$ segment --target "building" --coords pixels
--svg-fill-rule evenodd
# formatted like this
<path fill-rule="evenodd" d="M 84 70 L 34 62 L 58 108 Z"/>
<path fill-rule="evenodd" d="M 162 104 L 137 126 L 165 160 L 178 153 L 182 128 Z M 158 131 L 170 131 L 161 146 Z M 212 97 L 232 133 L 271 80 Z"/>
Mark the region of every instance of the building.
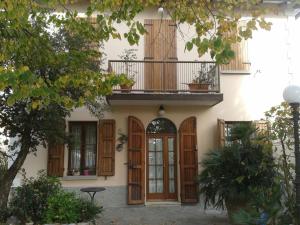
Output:
<path fill-rule="evenodd" d="M 39 169 L 46 169 L 50 175 L 60 175 L 64 187 L 74 190 L 88 186 L 106 186 L 106 191 L 97 195 L 105 206 L 118 206 L 130 204 L 147 204 L 154 201 L 162 201 L 188 203 L 198 203 L 196 176 L 201 169 L 199 163 L 207 151 L 224 143 L 226 126 L 235 122 L 259 120 L 264 117 L 264 112 L 282 101 L 282 91 L 286 85 L 294 79 L 300 70 L 297 61 L 297 50 L 300 50 L 300 22 L 296 20 L 293 13 L 288 12 L 266 18 L 273 23 L 271 31 L 257 30 L 253 35 L 253 39 L 242 42 L 234 46 L 237 56 L 229 65 L 218 66 L 206 55 L 199 59 L 196 51 L 185 51 L 185 41 L 193 36 L 193 27 L 184 24 L 179 27 L 165 16 L 158 13 L 156 9 L 149 9 L 138 15 L 136 19 L 144 23 L 148 32 L 141 40 L 139 46 L 135 46 L 137 59 L 125 61 L 119 58 L 123 50 L 133 48 L 124 40 L 109 40 L 104 47 L 108 61 L 106 66 L 110 70 L 120 74 L 124 73 L 134 77 L 135 83 L 131 89 L 116 87 L 112 95 L 107 97 L 110 108 L 100 120 L 89 113 L 86 108 L 76 109 L 66 121 L 66 129 L 74 135 L 74 143 L 70 149 L 65 146 L 50 147 L 49 151 L 38 151 L 37 156 L 29 155 L 24 165 L 29 176 L 34 176 Z M 188 86 L 199 74 L 210 83 L 208 89 L 192 90 Z M 121 31 L 125 30 L 125 24 L 119 24 L 115 27 Z M 77 4 L 78 10 L 83 11 L 85 5 Z"/>

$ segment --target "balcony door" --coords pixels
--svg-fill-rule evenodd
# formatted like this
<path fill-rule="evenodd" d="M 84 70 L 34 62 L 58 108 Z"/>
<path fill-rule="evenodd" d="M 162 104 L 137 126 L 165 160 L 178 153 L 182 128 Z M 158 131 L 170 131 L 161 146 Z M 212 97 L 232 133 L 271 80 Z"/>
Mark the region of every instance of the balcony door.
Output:
<path fill-rule="evenodd" d="M 145 53 L 145 60 L 150 61 L 145 63 L 144 72 L 145 77 L 144 81 L 145 89 L 151 91 L 173 91 L 177 89 L 177 74 L 176 70 L 177 52 L 176 29 L 176 25 L 174 21 L 170 20 L 155 20 L 147 19 L 144 24 L 147 31 L 145 35 Z"/>
<path fill-rule="evenodd" d="M 169 120 L 163 118 L 159 118 L 151 122 L 147 128 L 147 200 L 177 200 L 177 167 L 176 142 L 176 128 L 174 124 Z"/>

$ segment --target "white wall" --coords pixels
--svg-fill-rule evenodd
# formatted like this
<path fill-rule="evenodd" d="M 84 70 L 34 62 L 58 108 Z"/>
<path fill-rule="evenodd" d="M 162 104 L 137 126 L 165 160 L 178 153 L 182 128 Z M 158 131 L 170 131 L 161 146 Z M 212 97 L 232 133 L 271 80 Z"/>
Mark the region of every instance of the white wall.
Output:
<path fill-rule="evenodd" d="M 282 100 L 282 92 L 285 86 L 293 80 L 299 80 L 300 68 L 300 64 L 298 54 L 300 54 L 300 20 L 295 22 L 292 17 L 268 18 L 273 24 L 271 31 L 263 31 L 261 30 L 254 32 L 253 39 L 249 41 L 249 56 L 251 64 L 251 71 L 249 75 L 231 74 L 227 74 L 221 75 L 221 91 L 224 95 L 224 101 L 215 106 L 210 108 L 204 107 L 188 107 L 174 106 L 170 107 L 166 106 L 166 117 L 172 120 L 178 128 L 181 122 L 186 118 L 190 116 L 197 116 L 197 122 L 199 158 L 200 160 L 207 151 L 215 146 L 216 140 L 216 128 L 217 118 L 221 118 L 229 121 L 254 120 L 263 118 L 264 112 L 272 106 L 279 104 Z M 145 126 L 153 119 L 157 116 L 158 105 L 144 107 L 138 106 L 113 107 L 110 112 L 106 113 L 105 118 L 114 118 L 116 121 L 117 128 L 127 133 L 127 115 L 133 115 L 141 119 Z M 116 152 L 116 175 L 106 180 L 102 177 L 92 181 L 64 181 L 64 186 L 74 186 L 95 185 L 110 186 L 125 185 L 127 181 L 127 170 L 124 164 L 127 160 L 127 150 L 120 152 Z M 184 42 L 193 36 L 193 29 L 186 25 L 182 25 L 181 29 L 187 36 L 183 39 L 177 31 L 178 60 L 197 60 L 198 56 L 195 50 L 188 52 L 184 51 Z M 29 156 L 24 166 L 27 170 L 29 175 L 35 175 L 37 170 L 46 168 L 47 151 L 40 151 L 37 159 L 33 156 Z M 117 59 L 124 48 L 131 48 L 126 40 L 111 40 L 104 44 L 108 59 Z M 86 110 L 81 108 L 74 111 L 68 120 L 98 120 L 92 116 Z M 136 18 L 141 21 L 151 18 L 160 18 L 155 10 L 148 10 Z M 134 46 L 137 50 L 138 59 L 143 59 L 144 53 L 144 43 L 142 38 L 139 46 Z M 123 32 L 126 30 L 125 25 L 119 24 L 115 27 Z M 65 168 L 67 168 L 67 151 L 66 149 L 65 164 Z M 207 60 L 207 55 L 201 59 Z"/>

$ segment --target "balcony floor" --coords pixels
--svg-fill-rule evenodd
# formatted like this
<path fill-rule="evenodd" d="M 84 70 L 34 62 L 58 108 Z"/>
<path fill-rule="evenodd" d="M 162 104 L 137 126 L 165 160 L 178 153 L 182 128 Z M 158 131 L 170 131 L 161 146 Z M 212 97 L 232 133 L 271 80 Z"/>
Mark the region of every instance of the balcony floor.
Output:
<path fill-rule="evenodd" d="M 136 93 L 132 92 L 128 93 L 114 92 L 111 96 L 107 96 L 107 100 L 110 105 L 178 105 L 213 106 L 223 101 L 223 93 Z"/>

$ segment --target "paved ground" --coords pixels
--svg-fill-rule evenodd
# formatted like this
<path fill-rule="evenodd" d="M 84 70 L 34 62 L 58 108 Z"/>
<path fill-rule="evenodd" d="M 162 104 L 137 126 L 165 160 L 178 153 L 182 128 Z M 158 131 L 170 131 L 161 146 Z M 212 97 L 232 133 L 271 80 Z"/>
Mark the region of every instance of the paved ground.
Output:
<path fill-rule="evenodd" d="M 205 211 L 198 206 L 144 206 L 142 207 L 106 208 L 102 214 L 100 219 L 98 219 L 97 224 L 102 225 L 228 225 L 227 214 L 223 212 L 212 210 Z"/>

